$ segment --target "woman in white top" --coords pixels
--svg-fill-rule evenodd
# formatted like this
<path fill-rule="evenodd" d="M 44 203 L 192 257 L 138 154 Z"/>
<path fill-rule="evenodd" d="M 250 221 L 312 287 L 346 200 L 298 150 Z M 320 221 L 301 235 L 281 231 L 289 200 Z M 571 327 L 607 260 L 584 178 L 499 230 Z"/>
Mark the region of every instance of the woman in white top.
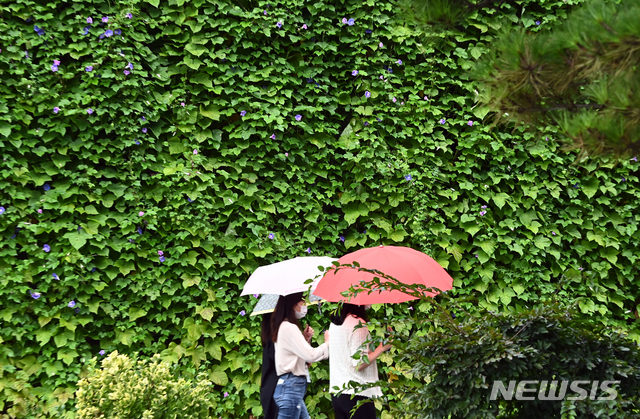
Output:
<path fill-rule="evenodd" d="M 341 395 L 337 395 L 351 380 L 361 384 L 374 383 L 378 381 L 378 372 L 376 360 L 382 353 L 390 349 L 391 345 L 380 345 L 372 352 L 365 343 L 370 337 L 366 324 L 365 309 L 371 306 L 354 305 L 345 303 L 339 309 L 338 314 L 334 315 L 329 330 L 332 337 L 330 345 L 331 358 L 330 363 L 330 390 L 336 419 L 377 419 L 375 406 L 371 398 L 383 396 L 379 387 L 373 387 L 357 392 L 353 389 L 344 390 Z M 351 411 L 360 400 L 368 400 L 352 415 Z M 359 351 L 363 356 L 360 360 L 352 358 Z M 336 386 L 341 390 L 334 390 Z M 362 327 L 356 328 L 361 323 Z"/>
<path fill-rule="evenodd" d="M 275 402 L 278 407 L 278 419 L 310 419 L 304 400 L 307 384 L 308 375 L 307 364 L 329 358 L 329 332 L 325 332 L 325 343 L 316 348 L 312 348 L 308 343 L 313 335 L 313 329 L 307 326 L 303 335 L 298 320 L 306 315 L 307 309 L 301 293 L 297 293 L 280 297 L 272 316 L 272 324 L 273 340 L 275 347 L 275 364 L 278 381 L 273 396 Z"/>

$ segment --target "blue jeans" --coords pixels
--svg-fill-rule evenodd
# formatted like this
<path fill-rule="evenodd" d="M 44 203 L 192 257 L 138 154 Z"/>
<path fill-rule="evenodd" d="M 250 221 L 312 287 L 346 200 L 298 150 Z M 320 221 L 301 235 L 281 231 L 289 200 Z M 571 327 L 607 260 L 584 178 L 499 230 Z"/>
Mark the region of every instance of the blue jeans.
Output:
<path fill-rule="evenodd" d="M 278 419 L 310 419 L 304 400 L 307 386 L 307 381 L 306 376 L 296 376 L 291 373 L 287 373 L 279 377 L 273 397 L 275 402 L 278 407 Z"/>

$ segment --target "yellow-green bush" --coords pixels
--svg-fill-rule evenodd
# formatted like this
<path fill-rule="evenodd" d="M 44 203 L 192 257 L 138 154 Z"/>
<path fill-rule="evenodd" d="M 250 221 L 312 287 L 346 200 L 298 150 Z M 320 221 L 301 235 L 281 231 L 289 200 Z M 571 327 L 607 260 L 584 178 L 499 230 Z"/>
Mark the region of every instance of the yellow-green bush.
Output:
<path fill-rule="evenodd" d="M 115 351 L 101 362 L 102 368 L 95 368 L 95 357 L 92 363 L 90 374 L 78 382 L 77 401 L 77 419 L 110 418 L 124 419 L 193 418 L 209 418 L 209 408 L 216 406 L 210 395 L 211 382 L 201 379 L 193 381 L 174 377 L 169 363 L 161 362 L 159 354 L 148 360 L 135 360 Z"/>

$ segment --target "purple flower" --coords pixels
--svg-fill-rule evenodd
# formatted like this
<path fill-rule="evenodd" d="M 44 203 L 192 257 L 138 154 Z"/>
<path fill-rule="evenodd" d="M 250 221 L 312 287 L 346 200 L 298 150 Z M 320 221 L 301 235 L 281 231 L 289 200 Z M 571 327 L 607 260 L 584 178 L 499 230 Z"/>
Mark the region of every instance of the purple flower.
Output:
<path fill-rule="evenodd" d="M 111 37 L 113 35 L 113 31 L 111 30 L 107 30 L 107 32 L 106 30 L 104 34 L 105 36 L 106 37 Z"/>
<path fill-rule="evenodd" d="M 276 138 L 275 134 L 273 134 L 269 137 L 274 140 L 276 139 Z"/>
<path fill-rule="evenodd" d="M 378 122 L 381 122 L 383 120 L 377 117 L 376 118 Z"/>
<path fill-rule="evenodd" d="M 405 178 L 404 176 L 405 180 L 410 181 L 412 180 L 412 176 L 409 174 L 405 176 Z"/>
<path fill-rule="evenodd" d="M 278 21 L 276 24 L 277 27 L 280 28 L 282 27 L 282 21 Z"/>
<path fill-rule="evenodd" d="M 473 255 L 477 258 L 478 258 L 478 255 L 477 254 Z"/>
<path fill-rule="evenodd" d="M 556 236 L 556 234 L 553 230 L 552 232 L 552 235 L 555 236 Z"/>
<path fill-rule="evenodd" d="M 143 116 L 141 116 L 141 120 L 145 120 L 147 119 Z"/>
<path fill-rule="evenodd" d="M 109 19 L 109 17 L 103 17 L 102 20 L 103 23 L 107 23 Z"/>
<path fill-rule="evenodd" d="M 96 270 L 95 266 L 94 268 L 91 269 L 91 272 L 95 272 Z"/>
<path fill-rule="evenodd" d="M 365 31 L 366 34 L 371 34 L 372 32 L 372 30 L 368 29 L 366 30 Z"/>
<path fill-rule="evenodd" d="M 57 280 L 59 280 L 59 278 L 57 274 L 55 273 L 52 274 L 54 279 Z"/>
<path fill-rule="evenodd" d="M 192 199 L 188 197 L 189 198 L 187 198 L 189 203 L 192 203 L 194 201 Z"/>
<path fill-rule="evenodd" d="M 262 12 L 264 13 L 262 14 L 267 15 L 267 11 L 266 10 Z"/>
<path fill-rule="evenodd" d="M 397 64 L 401 65 L 402 64 L 402 60 L 397 60 Z"/>
<path fill-rule="evenodd" d="M 480 216 L 484 216 L 486 214 L 486 210 L 485 212 L 484 210 L 480 212 Z"/>
<path fill-rule="evenodd" d="M 38 299 L 41 297 L 41 294 L 37 292 L 34 292 L 30 294 L 32 298 L 37 300 Z"/>
<path fill-rule="evenodd" d="M 473 121 L 468 121 L 467 125 L 469 126 L 473 126 Z"/>
<path fill-rule="evenodd" d="M 139 215 L 140 217 L 144 216 L 145 213 L 141 211 L 140 210 Z"/>
<path fill-rule="evenodd" d="M 365 91 L 365 96 L 366 98 L 370 98 L 371 97 L 371 93 L 369 91 Z"/>
<path fill-rule="evenodd" d="M 577 269 L 582 270 L 583 270 L 583 267 L 580 267 Z"/>
<path fill-rule="evenodd" d="M 272 233 L 271 232 L 268 236 L 269 239 L 273 240 L 275 237 L 276 236 Z"/>
<path fill-rule="evenodd" d="M 622 182 L 626 182 L 626 178 L 624 177 L 622 177 Z"/>
<path fill-rule="evenodd" d="M 87 111 L 88 114 L 90 115 L 94 112 L 93 109 L 89 108 Z"/>
<path fill-rule="evenodd" d="M 429 100 L 427 96 L 424 96 L 424 100 L 428 100 L 427 101 Z"/>
<path fill-rule="evenodd" d="M 285 154 L 285 157 L 289 157 L 287 156 L 289 155 L 287 151 Z"/>
<path fill-rule="evenodd" d="M 58 67 L 57 65 L 53 65 L 52 64 L 51 69 L 53 72 L 57 72 L 58 71 Z"/>
<path fill-rule="evenodd" d="M 380 78 L 380 80 L 384 80 L 384 76 L 382 75 L 378 78 Z"/>
<path fill-rule="evenodd" d="M 410 306 L 409 305 L 408 310 L 412 310 L 411 311 L 414 309 L 412 308 L 414 307 Z"/>
<path fill-rule="evenodd" d="M 138 226 L 137 231 L 141 236 L 143 233 L 143 231 L 141 227 L 139 227 Z"/>
<path fill-rule="evenodd" d="M 229 396 L 229 393 L 228 392 L 224 392 L 224 396 L 225 398 Z"/>
<path fill-rule="evenodd" d="M 353 75 L 351 76 L 357 76 L 359 72 L 357 70 L 353 70 L 351 74 Z"/>
<path fill-rule="evenodd" d="M 395 104 L 397 101 L 398 100 L 394 97 L 393 96 L 392 100 Z"/>
<path fill-rule="evenodd" d="M 100 41 L 101 40 L 105 38 L 105 35 L 104 34 L 100 34 L 99 37 Z"/>
<path fill-rule="evenodd" d="M 60 65 L 60 61 L 58 60 L 54 60 L 53 63 L 53 65 L 58 66 Z"/>
<path fill-rule="evenodd" d="M 162 263 L 166 261 L 164 260 L 166 260 L 164 256 L 160 256 L 159 259 L 159 261 Z"/>
<path fill-rule="evenodd" d="M 307 25 L 305 24 L 303 24 L 302 29 L 306 29 L 304 30 L 308 29 Z"/>
<path fill-rule="evenodd" d="M 306 251 L 309 255 L 311 252 L 311 250 L 309 246 L 308 249 Z"/>
<path fill-rule="evenodd" d="M 339 238 L 341 242 L 345 242 L 345 240 L 346 240 L 344 235 L 339 235 Z"/>
<path fill-rule="evenodd" d="M 41 213 L 42 215 L 43 211 L 42 209 L 38 209 L 37 211 L 40 215 Z M 1 211 L 0 213 L 1 215 Z"/>
<path fill-rule="evenodd" d="M 195 155 L 199 154 L 198 153 L 198 152 L 195 148 L 193 151 L 194 156 Z"/>
<path fill-rule="evenodd" d="M 447 121 L 443 118 L 439 120 L 439 123 L 444 125 L 446 122 Z"/>
<path fill-rule="evenodd" d="M 99 355 L 104 356 L 106 353 L 106 351 L 104 350 L 100 350 L 99 353 Z"/>
<path fill-rule="evenodd" d="M 132 19 L 132 17 L 133 17 L 131 13 L 127 13 L 126 16 L 128 19 Z"/>
<path fill-rule="evenodd" d="M 92 24 L 93 22 L 92 18 L 90 17 L 89 16 L 86 20 L 88 24 Z"/>
<path fill-rule="evenodd" d="M 85 71 L 87 72 L 91 72 L 93 69 L 93 67 L 91 66 L 87 66 L 86 68 L 85 66 Z"/>
<path fill-rule="evenodd" d="M 536 21 L 535 23 L 536 25 L 540 25 L 540 21 Z"/>
<path fill-rule="evenodd" d="M 184 107 L 186 106 L 184 102 L 181 102 L 181 106 Z"/>
<path fill-rule="evenodd" d="M 53 112 L 57 114 L 60 110 L 60 108 L 58 107 L 54 107 L 53 110 Z"/>
<path fill-rule="evenodd" d="M 302 116 L 298 114 L 298 115 L 295 116 L 296 121 L 301 121 L 302 117 Z"/>
<path fill-rule="evenodd" d="M 349 26 L 353 26 L 355 22 L 353 18 L 350 18 L 347 23 Z"/>
<path fill-rule="evenodd" d="M 253 294 L 253 296 L 254 298 L 258 298 L 260 294 Z"/>
<path fill-rule="evenodd" d="M 71 301 L 68 303 L 68 307 L 71 308 L 75 307 L 76 304 L 75 301 L 71 300 L 73 301 Z"/>
<path fill-rule="evenodd" d="M 383 44 L 381 41 L 379 44 L 379 48 L 383 48 Z"/>
<path fill-rule="evenodd" d="M 124 74 L 127 75 L 131 74 L 130 73 L 130 71 L 126 70 L 124 70 Z"/>
<path fill-rule="evenodd" d="M 41 28 L 38 28 L 40 27 L 34 25 L 34 29 L 36 33 L 40 36 L 45 35 L 45 31 Z"/>
<path fill-rule="evenodd" d="M 367 122 L 366 120 L 364 123 L 364 126 L 368 126 L 369 124 L 368 120 Z"/>
<path fill-rule="evenodd" d="M 146 128 L 142 128 L 142 132 L 145 133 L 147 133 L 147 128 L 145 127 Z"/>
<path fill-rule="evenodd" d="M 245 310 L 243 310 L 238 313 L 242 316 L 245 316 L 246 314 Z"/>
<path fill-rule="evenodd" d="M 342 21 L 343 24 L 347 24 L 347 22 L 348 22 L 346 18 L 343 18 Z"/>
<path fill-rule="evenodd" d="M 243 111 L 240 112 L 240 114 L 243 118 L 245 116 L 247 112 L 243 110 Z"/>
<path fill-rule="evenodd" d="M 88 26 L 84 28 L 83 36 L 84 35 L 88 35 L 89 32 L 91 28 L 91 26 Z"/>
<path fill-rule="evenodd" d="M 0 215 L 1 215 L 5 212 L 5 208 L 1 206 L 0 207 Z"/>
<path fill-rule="evenodd" d="M 159 250 L 158 253 L 159 256 L 163 256 L 164 255 L 163 251 Z"/>
<path fill-rule="evenodd" d="M 481 209 L 486 209 L 487 207 L 487 205 L 483 205 L 482 207 L 481 205 Z"/>
<path fill-rule="evenodd" d="M 50 190 L 50 188 L 51 188 L 49 184 L 46 183 L 43 185 L 43 189 L 46 191 Z"/>
<path fill-rule="evenodd" d="M 634 157 L 630 160 L 636 162 L 638 161 L 637 157 L 638 156 Z"/>
<path fill-rule="evenodd" d="M 122 32 L 121 29 L 115 29 L 114 32 L 114 34 L 120 36 Z"/>

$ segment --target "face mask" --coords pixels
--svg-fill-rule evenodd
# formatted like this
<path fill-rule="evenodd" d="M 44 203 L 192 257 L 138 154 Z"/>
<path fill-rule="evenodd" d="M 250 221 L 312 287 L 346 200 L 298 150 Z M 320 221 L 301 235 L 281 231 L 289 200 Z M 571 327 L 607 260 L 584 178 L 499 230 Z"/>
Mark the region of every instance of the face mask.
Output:
<path fill-rule="evenodd" d="M 301 307 L 300 308 L 300 312 L 294 310 L 296 319 L 300 319 L 306 316 L 307 312 L 307 306 L 303 306 Z"/>
<path fill-rule="evenodd" d="M 365 310 L 367 310 L 371 309 L 372 305 L 366 305 L 364 306 Z"/>

